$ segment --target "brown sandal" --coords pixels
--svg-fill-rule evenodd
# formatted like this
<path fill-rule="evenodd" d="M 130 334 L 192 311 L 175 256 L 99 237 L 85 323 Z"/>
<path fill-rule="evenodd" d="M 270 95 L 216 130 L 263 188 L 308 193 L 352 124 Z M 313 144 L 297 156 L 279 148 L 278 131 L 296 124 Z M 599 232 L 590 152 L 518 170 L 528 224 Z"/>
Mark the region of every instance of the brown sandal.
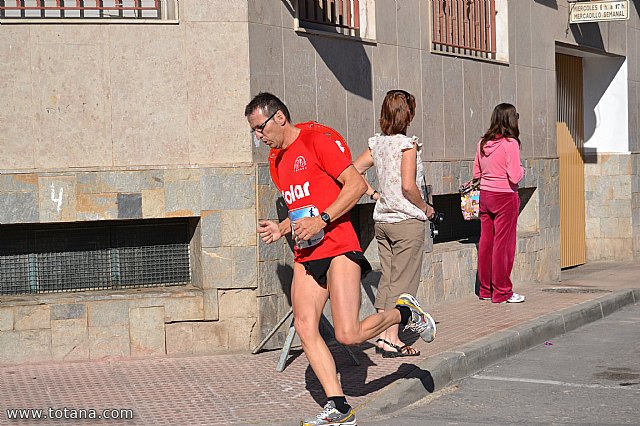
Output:
<path fill-rule="evenodd" d="M 412 356 L 416 356 L 420 355 L 420 351 L 417 350 L 409 345 L 406 344 L 402 346 L 397 345 L 393 343 L 383 340 L 383 343 L 387 344 L 395 349 L 395 351 L 388 351 L 382 350 L 382 358 L 391 358 Z"/>

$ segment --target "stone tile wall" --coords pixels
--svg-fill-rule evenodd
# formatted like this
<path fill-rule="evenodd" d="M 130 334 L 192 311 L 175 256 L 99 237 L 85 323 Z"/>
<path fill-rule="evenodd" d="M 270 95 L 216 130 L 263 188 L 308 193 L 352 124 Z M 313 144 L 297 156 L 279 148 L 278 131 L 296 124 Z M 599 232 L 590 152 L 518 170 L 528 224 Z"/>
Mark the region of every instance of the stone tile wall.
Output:
<path fill-rule="evenodd" d="M 558 161 L 554 159 L 523 160 L 525 175 L 520 185 L 522 199 L 525 192 L 531 195 L 527 202 L 522 205 L 518 223 L 518 238 L 515 261 L 511 277 L 514 283 L 529 282 L 556 281 L 560 279 L 559 205 L 558 180 L 559 174 Z M 423 280 L 418 294 L 429 304 L 474 293 L 476 288 L 477 254 L 477 243 L 466 243 L 450 242 L 434 244 L 431 251 L 427 246 L 423 266 Z M 455 193 L 459 184 L 469 179 L 472 174 L 472 162 L 463 161 L 459 162 L 426 164 L 427 182 L 431 182 L 435 194 Z"/>
<path fill-rule="evenodd" d="M 631 154 L 632 173 L 631 180 L 631 194 L 632 198 L 631 202 L 632 208 L 632 224 L 633 246 L 633 257 L 636 258 L 640 255 L 640 155 L 636 153 Z"/>
<path fill-rule="evenodd" d="M 258 269 L 256 243 L 256 179 L 254 167 L 238 165 L 234 167 L 11 174 L 0 174 L 0 223 L 45 223 L 81 221 L 183 217 L 199 217 L 200 221 L 191 243 L 193 286 L 124 291 L 98 291 L 75 293 L 10 296 L 0 296 L 0 362 L 8 363 L 29 361 L 95 359 L 111 356 L 133 357 L 224 352 L 231 350 L 249 350 L 258 338 L 254 328 L 259 314 L 258 293 Z"/>
<path fill-rule="evenodd" d="M 622 154 L 598 154 L 590 156 L 584 167 L 585 173 L 586 238 L 588 261 L 619 261 L 630 260 L 634 258 L 634 239 L 636 239 L 638 222 L 634 220 L 634 211 L 637 218 L 638 210 L 634 203 L 638 196 L 637 185 L 637 172 L 634 174 L 636 155 Z"/>

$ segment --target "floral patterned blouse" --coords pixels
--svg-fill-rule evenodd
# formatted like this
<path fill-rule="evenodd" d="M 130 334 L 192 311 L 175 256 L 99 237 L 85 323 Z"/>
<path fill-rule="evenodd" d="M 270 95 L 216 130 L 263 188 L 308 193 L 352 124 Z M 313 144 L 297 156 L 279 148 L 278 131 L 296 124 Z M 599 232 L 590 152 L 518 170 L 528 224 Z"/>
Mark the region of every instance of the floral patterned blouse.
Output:
<path fill-rule="evenodd" d="M 373 215 L 374 222 L 393 223 L 413 218 L 425 221 L 427 218 L 424 212 L 404 197 L 401 185 L 401 166 L 402 152 L 416 145 L 417 149 L 416 185 L 422 189 L 424 185 L 424 171 L 421 154 L 422 144 L 416 136 L 410 137 L 400 134 L 388 136 L 377 134 L 367 140 L 375 164 L 379 183 L 380 198 L 376 203 Z M 423 198 L 425 193 L 421 191 Z"/>

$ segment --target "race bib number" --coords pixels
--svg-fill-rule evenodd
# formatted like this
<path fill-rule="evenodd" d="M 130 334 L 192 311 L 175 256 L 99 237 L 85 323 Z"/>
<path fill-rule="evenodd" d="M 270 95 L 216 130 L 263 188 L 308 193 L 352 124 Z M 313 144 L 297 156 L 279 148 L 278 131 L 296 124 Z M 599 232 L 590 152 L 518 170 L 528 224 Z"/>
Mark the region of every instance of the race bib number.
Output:
<path fill-rule="evenodd" d="M 305 217 L 312 217 L 320 215 L 319 210 L 313 205 L 303 207 L 289 211 L 288 216 L 290 220 L 291 224 L 292 237 L 295 242 L 296 248 L 302 249 L 314 246 L 320 243 L 324 238 L 324 230 L 322 230 L 313 236 L 308 240 L 298 240 L 295 235 L 294 226 L 295 221 Z"/>

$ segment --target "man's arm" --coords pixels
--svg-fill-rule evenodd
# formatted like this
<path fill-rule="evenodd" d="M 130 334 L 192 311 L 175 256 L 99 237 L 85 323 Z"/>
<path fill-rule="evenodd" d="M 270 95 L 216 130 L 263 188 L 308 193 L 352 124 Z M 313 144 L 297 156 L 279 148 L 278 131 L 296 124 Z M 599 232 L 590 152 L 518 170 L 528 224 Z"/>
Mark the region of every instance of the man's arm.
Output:
<path fill-rule="evenodd" d="M 329 214 L 332 221 L 349 212 L 354 207 L 358 201 L 367 190 L 367 184 L 362 176 L 352 164 L 339 175 L 337 179 L 342 185 L 341 190 L 336 200 L 329 206 L 324 211 Z"/>
<path fill-rule="evenodd" d="M 366 182 L 353 165 L 349 165 L 336 179 L 343 185 L 337 199 L 324 211 L 330 216 L 332 222 L 347 213 L 355 206 L 357 202 L 367 189 Z M 306 217 L 295 221 L 294 228 L 297 237 L 303 240 L 308 240 L 326 226 L 325 222 L 318 216 L 313 217 Z"/>

